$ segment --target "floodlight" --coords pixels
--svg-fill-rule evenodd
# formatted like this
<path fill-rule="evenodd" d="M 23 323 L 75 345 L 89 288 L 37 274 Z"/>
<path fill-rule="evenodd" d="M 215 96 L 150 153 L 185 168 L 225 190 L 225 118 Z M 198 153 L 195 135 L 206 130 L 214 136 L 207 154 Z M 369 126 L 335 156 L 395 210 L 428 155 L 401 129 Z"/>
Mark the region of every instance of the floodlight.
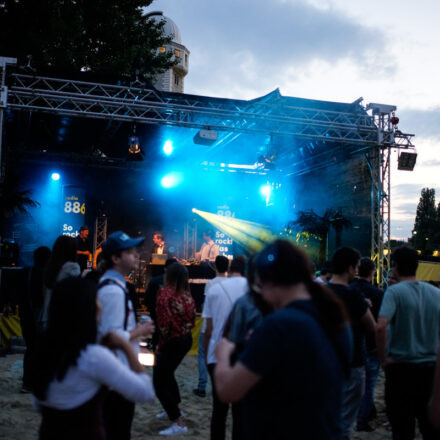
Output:
<path fill-rule="evenodd" d="M 173 150 L 174 149 L 173 144 L 171 140 L 167 140 L 164 144 L 163 146 L 163 150 L 164 154 L 168 156 L 172 154 Z"/>

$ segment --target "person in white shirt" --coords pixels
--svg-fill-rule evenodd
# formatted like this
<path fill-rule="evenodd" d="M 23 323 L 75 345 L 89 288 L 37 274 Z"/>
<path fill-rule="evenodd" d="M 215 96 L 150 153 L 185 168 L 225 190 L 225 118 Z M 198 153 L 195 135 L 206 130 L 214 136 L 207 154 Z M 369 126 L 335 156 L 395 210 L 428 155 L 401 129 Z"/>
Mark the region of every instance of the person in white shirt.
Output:
<path fill-rule="evenodd" d="M 211 422 L 211 440 L 225 440 L 226 421 L 229 405 L 222 402 L 218 397 L 215 386 L 213 374 L 217 360 L 214 352 L 217 344 L 222 338 L 225 325 L 236 300 L 245 294 L 248 290 L 248 286 L 247 279 L 244 277 L 245 261 L 244 257 L 237 257 L 231 263 L 229 271 L 229 278 L 214 285 L 210 288 L 205 298 L 202 316 L 206 321 L 206 327 L 204 339 L 204 347 L 208 371 L 210 375 L 213 393 L 213 406 Z"/>
<path fill-rule="evenodd" d="M 219 254 L 219 248 L 217 244 L 212 240 L 213 234 L 212 230 L 208 230 L 203 233 L 203 238 L 204 242 L 201 247 L 200 252 L 196 252 L 195 256 L 197 260 L 204 261 L 210 261 L 214 262 L 216 258 Z"/>
<path fill-rule="evenodd" d="M 40 440 L 56 440 L 90 439 L 105 440 L 106 436 L 102 416 L 103 395 L 105 387 L 122 394 L 126 399 L 143 403 L 155 397 L 151 380 L 137 360 L 137 356 L 128 341 L 115 333 L 109 333 L 101 340 L 101 345 L 96 344 L 97 334 L 97 323 L 101 310 L 96 291 L 96 284 L 89 280 L 77 277 L 69 277 L 54 286 L 50 307 L 50 311 L 47 331 L 43 335 L 36 354 L 32 382 L 35 404 L 42 414 L 42 421 L 39 434 Z M 121 362 L 110 349 L 117 349 L 124 351 L 128 366 Z"/>
<path fill-rule="evenodd" d="M 206 392 L 207 378 L 208 374 L 205 362 L 204 340 L 204 336 L 206 328 L 206 321 L 204 320 L 199 336 L 198 347 L 198 373 L 199 375 L 197 388 L 193 389 L 193 393 L 199 397 L 206 397 Z M 229 265 L 229 261 L 226 256 L 218 255 L 215 260 L 216 276 L 206 283 L 204 290 L 205 298 L 211 287 L 219 282 L 223 281 L 227 277 L 227 273 Z"/>
<path fill-rule="evenodd" d="M 102 306 L 102 316 L 98 331 L 100 337 L 111 331 L 115 332 L 130 343 L 137 354 L 139 350 L 138 338 L 148 336 L 153 333 L 154 326 L 149 322 L 136 325 L 136 321 L 133 304 L 129 299 L 125 278 L 128 274 L 139 266 L 139 255 L 137 249 L 143 242 L 144 238 L 132 238 L 120 230 L 111 234 L 102 245 L 103 263 L 108 269 L 101 278 L 98 287 L 98 296 Z M 107 440 L 129 440 L 132 420 L 134 415 L 134 404 L 116 391 L 112 391 L 107 394 L 104 405 L 104 419 L 107 435 Z M 125 354 L 118 349 L 117 354 L 122 363 L 129 364 Z"/>

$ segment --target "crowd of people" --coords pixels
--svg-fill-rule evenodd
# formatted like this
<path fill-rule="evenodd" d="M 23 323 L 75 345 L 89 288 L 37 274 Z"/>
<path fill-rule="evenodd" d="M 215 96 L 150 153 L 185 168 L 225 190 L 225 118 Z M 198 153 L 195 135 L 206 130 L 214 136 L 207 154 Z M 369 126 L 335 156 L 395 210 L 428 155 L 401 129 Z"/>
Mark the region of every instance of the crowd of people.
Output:
<path fill-rule="evenodd" d="M 418 252 L 406 246 L 395 250 L 389 286 L 384 293 L 374 285 L 375 264 L 351 247 L 336 249 L 331 260 L 324 263 L 317 278 L 312 262 L 304 252 L 290 242 L 279 239 L 248 259 L 240 255 L 231 261 L 218 254 L 215 259 L 216 276 L 206 284 L 202 316 L 204 320 L 198 343 L 198 375 L 193 393 L 200 398 L 206 398 L 208 377 L 212 386 L 211 440 L 226 439 L 228 410 L 232 411 L 232 439 L 350 439 L 354 430 L 368 432 L 375 430 L 371 421 L 376 417 L 374 391 L 380 368 L 384 369 L 386 411 L 394 440 L 414 439 L 417 424 L 423 439 L 440 439 L 440 288 L 416 279 Z M 156 396 L 163 408 L 156 418 L 170 421 L 170 426 L 158 433 L 161 437 L 188 434 L 181 394 L 175 376 L 176 370 L 192 346 L 192 330 L 195 325 L 196 307 L 190 292 L 187 268 L 175 259 L 167 260 L 164 274 L 151 279 L 143 299 L 152 319 L 145 322 L 137 318 L 127 277 L 139 264 L 138 248 L 144 241 L 117 230 L 103 243 L 99 271 L 83 272 L 77 261 L 78 241 L 68 236 L 59 236 L 52 249 L 40 248 L 35 251 L 35 264 L 28 276 L 28 308 L 21 323 L 28 347 L 24 362 L 23 387 L 33 393 L 35 405 L 42 417 L 39 439 L 129 439 L 136 402 L 145 403 Z M 140 338 L 151 338 L 155 356 L 152 379 L 138 360 Z"/>

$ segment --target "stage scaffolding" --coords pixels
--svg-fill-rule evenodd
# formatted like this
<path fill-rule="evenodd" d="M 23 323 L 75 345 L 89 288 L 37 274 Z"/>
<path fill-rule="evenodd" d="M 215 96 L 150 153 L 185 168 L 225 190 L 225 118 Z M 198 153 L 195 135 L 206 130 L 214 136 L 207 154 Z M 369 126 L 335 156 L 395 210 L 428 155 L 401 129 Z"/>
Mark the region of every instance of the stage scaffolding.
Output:
<path fill-rule="evenodd" d="M 371 104 L 365 108 L 360 105 L 361 99 L 352 104 L 352 111 L 339 111 L 318 109 L 295 105 L 282 100 L 278 102 L 266 101 L 264 97 L 249 101 L 213 98 L 173 93 L 160 92 L 152 88 L 146 88 L 138 83 L 126 86 L 44 77 L 5 72 L 10 59 L 0 57 L 1 98 L 0 103 L 0 140 L 2 129 L 2 114 L 4 109 L 44 112 L 53 114 L 131 122 L 139 124 L 156 124 L 227 132 L 225 139 L 235 138 L 234 133 L 267 134 L 273 136 L 287 136 L 304 141 L 323 142 L 330 148 L 349 148 L 351 152 L 364 152 L 371 172 L 372 186 L 372 203 L 371 218 L 372 232 L 371 255 L 378 267 L 378 280 L 380 287 L 386 285 L 386 271 L 389 267 L 390 249 L 390 160 L 392 149 L 415 150 L 411 140 L 414 135 L 401 133 L 392 123 L 395 107 L 381 104 Z"/>

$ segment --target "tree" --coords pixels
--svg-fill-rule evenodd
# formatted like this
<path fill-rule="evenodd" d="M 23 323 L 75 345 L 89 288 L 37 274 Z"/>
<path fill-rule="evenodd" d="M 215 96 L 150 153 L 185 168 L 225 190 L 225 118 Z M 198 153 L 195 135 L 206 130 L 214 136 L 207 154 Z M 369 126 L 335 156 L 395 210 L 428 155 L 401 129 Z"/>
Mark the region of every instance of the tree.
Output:
<path fill-rule="evenodd" d="M 303 232 L 307 232 L 315 235 L 319 237 L 319 259 L 318 264 L 321 266 L 325 259 L 327 243 L 327 238 L 331 227 L 333 227 L 336 233 L 336 238 L 335 243 L 338 248 L 341 243 L 341 235 L 343 229 L 351 227 L 351 222 L 342 215 L 341 211 L 333 208 L 330 208 L 325 211 L 324 216 L 320 216 L 312 210 L 304 211 L 299 211 L 297 219 L 288 223 L 288 229 L 295 229 L 295 227 L 299 227 Z"/>
<path fill-rule="evenodd" d="M 156 74 L 164 71 L 176 63 L 172 53 L 160 53 L 157 49 L 171 40 L 163 37 L 163 23 L 155 24 L 154 20 L 146 18 L 143 14 L 143 9 L 151 4 L 152 0 L 0 0 L 0 55 L 18 58 L 19 65 L 26 65 L 31 55 L 31 66 L 39 71 L 48 71 L 55 74 L 67 74 L 88 71 L 101 74 L 122 75 L 130 75 L 136 72 L 148 79 L 152 79 Z"/>
<path fill-rule="evenodd" d="M 436 209 L 435 202 L 435 190 L 431 188 L 423 188 L 421 192 L 421 196 L 419 200 L 413 232 L 412 243 L 415 248 L 422 251 L 423 254 L 430 254 L 438 245 L 435 240 L 438 233 L 439 223 L 439 208 Z"/>
<path fill-rule="evenodd" d="M 2 236 L 5 217 L 18 212 L 25 214 L 28 212 L 28 208 L 38 207 L 39 203 L 31 199 L 29 190 L 20 190 L 20 176 L 14 171 L 8 171 L 4 177 L 3 182 L 0 183 L 0 236 Z"/>

